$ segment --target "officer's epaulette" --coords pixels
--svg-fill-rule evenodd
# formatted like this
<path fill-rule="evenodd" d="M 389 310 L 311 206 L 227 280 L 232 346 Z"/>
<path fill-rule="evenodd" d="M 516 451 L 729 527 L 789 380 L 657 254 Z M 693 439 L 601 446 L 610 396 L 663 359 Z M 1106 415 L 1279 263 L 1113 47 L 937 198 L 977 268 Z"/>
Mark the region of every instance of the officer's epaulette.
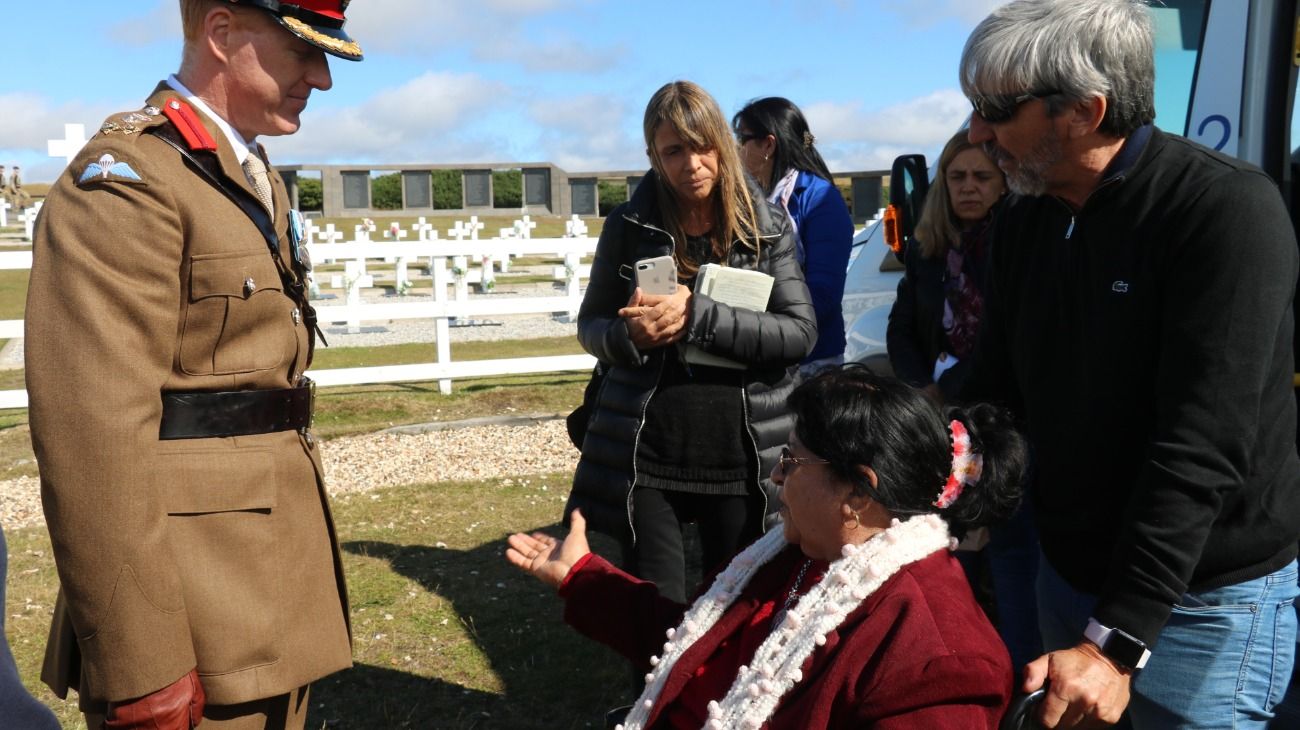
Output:
<path fill-rule="evenodd" d="M 168 121 L 157 107 L 147 106 L 141 109 L 112 115 L 103 122 L 95 138 L 83 152 L 92 155 L 82 168 L 72 168 L 78 187 L 86 188 L 105 183 L 143 184 L 144 180 L 133 165 L 135 152 L 134 141 L 143 133 Z"/>
<path fill-rule="evenodd" d="M 179 132 L 191 151 L 201 150 L 210 151 L 217 151 L 217 142 L 203 125 L 201 119 L 191 106 L 184 101 L 177 98 L 169 98 L 165 102 L 161 111 Z"/>
<path fill-rule="evenodd" d="M 129 151 L 116 149 L 131 140 L 169 123 L 190 150 L 216 151 L 217 142 L 203 125 L 202 120 L 189 104 L 179 98 L 167 98 L 162 107 L 150 105 L 138 110 L 112 115 L 102 124 L 96 139 L 102 142 L 97 147 L 108 147 L 110 151 L 90 160 L 77 175 L 77 186 L 84 187 L 106 182 L 139 183 L 145 182 L 124 156 L 130 157 Z M 120 144 L 102 144 L 116 138 Z"/>

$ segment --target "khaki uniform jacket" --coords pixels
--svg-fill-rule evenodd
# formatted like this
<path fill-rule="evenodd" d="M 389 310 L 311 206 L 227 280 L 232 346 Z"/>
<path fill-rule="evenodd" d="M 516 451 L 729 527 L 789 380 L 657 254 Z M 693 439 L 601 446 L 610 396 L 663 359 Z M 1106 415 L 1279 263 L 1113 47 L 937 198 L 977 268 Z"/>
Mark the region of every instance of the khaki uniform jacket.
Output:
<path fill-rule="evenodd" d="M 26 317 L 26 367 L 33 444 L 40 468 L 43 500 L 62 590 L 48 645 L 43 680 L 62 696 L 70 686 L 79 689 L 83 707 L 145 695 L 168 685 L 196 666 L 210 704 L 226 705 L 282 694 L 350 665 L 350 640 L 345 585 L 317 447 L 311 436 L 293 430 L 245 437 L 159 440 L 162 392 L 285 388 L 295 385 L 308 364 L 308 332 L 284 290 L 265 240 L 249 217 L 147 128 L 171 123 L 155 111 L 180 94 L 161 84 L 142 112 L 112 117 L 52 187 L 36 229 Z M 233 185 L 252 191 L 224 134 L 195 109 L 217 146 L 220 169 Z M 288 257 L 288 201 L 283 181 L 271 170 L 277 232 Z"/>

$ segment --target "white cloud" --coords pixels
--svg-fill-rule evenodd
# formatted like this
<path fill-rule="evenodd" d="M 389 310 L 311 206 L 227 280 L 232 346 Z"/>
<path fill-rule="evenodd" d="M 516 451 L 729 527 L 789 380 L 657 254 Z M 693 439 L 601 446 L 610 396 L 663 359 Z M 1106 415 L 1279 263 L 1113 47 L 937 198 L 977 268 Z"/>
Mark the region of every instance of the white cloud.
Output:
<path fill-rule="evenodd" d="M 882 4 L 885 9 L 905 18 L 913 25 L 920 27 L 928 27 L 949 19 L 955 19 L 973 26 L 983 19 L 996 8 L 1006 3 L 1008 0 L 887 0 Z"/>
<path fill-rule="evenodd" d="M 304 114 L 302 130 L 297 135 L 263 140 L 277 161 L 315 163 L 363 161 L 381 163 L 473 161 L 500 159 L 511 143 L 477 131 L 477 121 L 511 105 L 512 94 L 508 88 L 475 75 L 430 72 L 396 87 L 381 91 L 359 105 L 338 110 L 310 109 Z"/>
<path fill-rule="evenodd" d="M 163 0 L 144 15 L 121 20 L 108 29 L 108 36 L 117 42 L 134 47 L 146 46 L 161 41 L 170 41 L 182 37 L 179 4 L 174 0 Z"/>
<path fill-rule="evenodd" d="M 617 170 L 640 170 L 647 166 L 643 142 L 637 129 L 637 121 L 623 100 L 595 94 L 563 98 L 549 98 L 536 101 L 530 106 L 530 117 L 540 128 L 540 146 L 544 158 L 570 172 Z"/>
<path fill-rule="evenodd" d="M 62 138 L 65 124 L 83 124 L 87 136 L 93 135 L 103 120 L 112 113 L 140 107 L 139 102 L 124 102 L 120 104 L 93 104 L 76 101 L 55 105 L 45 96 L 34 92 L 18 92 L 0 95 L 0 149 L 15 154 L 44 156 L 47 150 L 47 141 L 55 137 Z"/>
<path fill-rule="evenodd" d="M 817 102 L 804 107 L 810 125 L 819 140 L 838 143 L 875 143 L 917 147 L 943 143 L 958 127 L 970 112 L 969 103 L 959 90 L 943 89 L 878 110 L 866 110 L 860 101 L 844 102 Z"/>
<path fill-rule="evenodd" d="M 512 36 L 498 35 L 482 40 L 474 50 L 474 55 L 481 60 L 514 63 L 529 71 L 540 72 L 579 72 L 587 74 L 597 74 L 612 69 L 627 56 L 627 49 L 621 46 L 599 48 L 586 46 L 565 34 L 551 37 L 544 42 L 536 43 L 522 39 L 520 35 L 516 34 Z"/>
<path fill-rule="evenodd" d="M 919 152 L 932 156 L 957 130 L 969 114 L 969 104 L 963 95 L 955 89 L 944 89 L 877 110 L 866 110 L 859 101 L 842 103 L 818 102 L 803 107 L 818 141 L 818 146 L 831 169 L 837 171 L 887 169 L 897 155 Z"/>
<path fill-rule="evenodd" d="M 553 13 L 574 12 L 576 6 L 588 4 L 590 0 L 481 0 L 475 3 L 457 2 L 429 2 L 425 0 L 387 0 L 351 6 L 347 30 L 365 50 L 415 55 L 464 47 L 479 60 L 514 63 L 533 71 L 601 71 L 620 61 L 627 53 L 625 48 L 595 46 L 571 34 L 550 34 L 545 40 L 531 37 L 525 27 L 530 20 Z"/>

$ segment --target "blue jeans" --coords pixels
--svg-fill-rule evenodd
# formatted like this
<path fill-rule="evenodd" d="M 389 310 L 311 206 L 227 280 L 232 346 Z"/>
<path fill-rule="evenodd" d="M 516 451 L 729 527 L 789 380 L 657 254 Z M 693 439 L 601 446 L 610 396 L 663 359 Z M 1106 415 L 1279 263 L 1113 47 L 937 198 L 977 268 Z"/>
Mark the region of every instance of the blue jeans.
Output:
<path fill-rule="evenodd" d="M 1263 577 L 1207 591 L 1184 594 L 1174 606 L 1146 668 L 1135 675 L 1126 723 L 1118 725 L 1143 730 L 1165 729 L 1266 728 L 1287 688 L 1295 660 L 1297 632 L 1297 563 L 1293 561 L 1282 569 Z M 1050 651 L 1077 645 L 1097 598 L 1070 588 L 1043 557 L 1038 580 L 1040 622 L 1045 648 Z"/>

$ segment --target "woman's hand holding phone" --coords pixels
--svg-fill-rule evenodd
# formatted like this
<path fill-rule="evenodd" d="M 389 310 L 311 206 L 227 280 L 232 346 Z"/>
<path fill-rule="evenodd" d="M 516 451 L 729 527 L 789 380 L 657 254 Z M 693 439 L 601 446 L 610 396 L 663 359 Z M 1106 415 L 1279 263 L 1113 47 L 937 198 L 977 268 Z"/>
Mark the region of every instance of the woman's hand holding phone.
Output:
<path fill-rule="evenodd" d="M 625 319 L 633 343 L 641 350 L 647 350 L 671 344 L 686 336 L 686 324 L 689 318 L 689 303 L 692 292 L 689 287 L 678 285 L 675 293 L 668 295 L 647 294 L 639 287 L 635 289 L 626 306 L 617 313 Z"/>

